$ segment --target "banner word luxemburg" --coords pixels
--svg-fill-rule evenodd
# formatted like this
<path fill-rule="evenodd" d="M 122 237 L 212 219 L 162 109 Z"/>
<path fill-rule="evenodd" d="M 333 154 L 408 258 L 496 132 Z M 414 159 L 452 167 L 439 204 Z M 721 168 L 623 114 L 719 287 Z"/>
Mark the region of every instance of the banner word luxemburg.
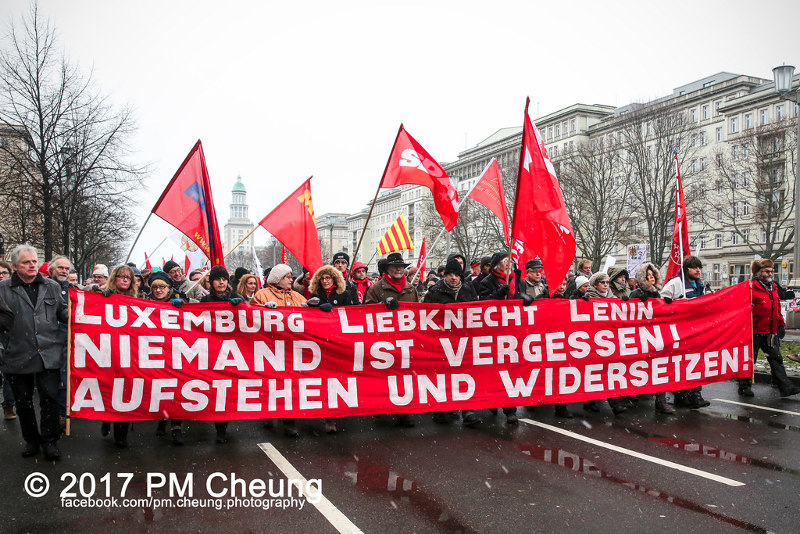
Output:
<path fill-rule="evenodd" d="M 599 299 L 581 300 L 539 300 L 525 308 L 520 301 L 486 301 L 452 305 L 404 304 L 392 312 L 382 305 L 339 307 L 329 313 L 306 307 L 269 309 L 242 304 L 234 307 L 227 303 L 187 304 L 177 309 L 168 304 L 70 289 L 70 409 L 73 416 L 107 420 L 135 420 L 163 418 L 214 420 L 274 417 L 313 417 L 412 412 L 569 402 L 687 388 L 752 374 L 750 291 L 746 282 L 698 299 L 684 301 Z"/>

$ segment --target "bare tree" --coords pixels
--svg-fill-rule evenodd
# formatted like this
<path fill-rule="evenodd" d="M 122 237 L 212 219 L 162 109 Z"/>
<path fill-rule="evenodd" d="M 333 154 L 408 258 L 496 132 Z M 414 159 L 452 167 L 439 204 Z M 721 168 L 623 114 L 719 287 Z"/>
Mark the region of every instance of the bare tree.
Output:
<path fill-rule="evenodd" d="M 5 191 L 7 203 L 22 212 L 13 214 L 16 218 L 35 221 L 34 229 L 22 229 L 21 234 L 42 247 L 48 259 L 57 249 L 71 256 L 74 248 L 73 235 L 92 230 L 73 228 L 89 198 L 106 202 L 113 208 L 112 220 L 119 222 L 128 219 L 132 199 L 127 195 L 147 170 L 127 162 L 126 138 L 135 130 L 129 109 L 116 110 L 93 87 L 91 76 L 83 77 L 77 67 L 69 63 L 57 47 L 55 29 L 38 13 L 38 6 L 34 3 L 29 14 L 20 25 L 12 24 L 7 47 L 0 55 L 0 124 L 19 130 L 26 144 L 26 150 L 21 151 L 0 147 L 0 155 L 18 170 L 16 183 Z"/>
<path fill-rule="evenodd" d="M 775 260 L 793 250 L 795 243 L 795 233 L 794 224 L 796 163 L 793 158 L 797 141 L 791 133 L 793 126 L 792 121 L 785 120 L 748 130 L 715 154 L 715 176 L 713 202 L 709 203 L 705 222 L 712 228 L 730 228 L 742 245 L 746 245 L 750 251 L 763 257 Z"/>
<path fill-rule="evenodd" d="M 674 155 L 677 150 L 684 187 L 692 183 L 694 171 L 685 164 L 698 154 L 698 145 L 692 146 L 691 136 L 696 133 L 696 125 L 687 121 L 684 111 L 674 105 L 654 103 L 633 108 L 616 121 L 616 134 L 626 154 L 623 159 L 624 173 L 631 178 L 630 196 L 633 210 L 639 213 L 646 227 L 646 240 L 651 261 L 660 266 L 667 260 L 668 247 L 671 242 L 674 221 L 675 167 Z M 690 202 L 687 198 L 687 210 Z"/>
<path fill-rule="evenodd" d="M 593 259 L 593 271 L 599 270 L 601 260 L 621 243 L 636 236 L 638 214 L 632 209 L 629 201 L 633 185 L 630 174 L 630 167 L 623 165 L 623 152 L 618 142 L 606 142 L 601 138 L 587 143 L 582 143 L 567 154 L 561 164 L 559 176 L 575 235 L 578 255 Z"/>

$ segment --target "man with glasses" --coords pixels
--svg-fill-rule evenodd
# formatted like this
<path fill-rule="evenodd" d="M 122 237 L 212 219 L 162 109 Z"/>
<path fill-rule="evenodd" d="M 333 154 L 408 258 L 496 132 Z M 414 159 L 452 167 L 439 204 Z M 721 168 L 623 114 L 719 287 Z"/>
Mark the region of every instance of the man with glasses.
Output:
<path fill-rule="evenodd" d="M 100 288 L 106 284 L 108 280 L 109 276 L 109 271 L 107 266 L 103 264 L 97 264 L 94 268 L 92 275 L 92 284 L 86 289 L 94 289 L 96 288 L 91 286 L 97 286 L 97 288 Z"/>
<path fill-rule="evenodd" d="M 163 270 L 171 279 L 171 286 L 173 290 L 183 296 L 190 302 L 200 302 L 201 299 L 209 293 L 200 284 L 192 281 L 185 278 L 183 270 L 176 261 L 170 260 L 165 263 Z"/>
<path fill-rule="evenodd" d="M 786 397 L 800 393 L 800 388 L 788 378 L 780 351 L 780 340 L 785 336 L 785 323 L 781 312 L 780 299 L 794 299 L 794 292 L 785 290 L 778 285 L 774 278 L 774 265 L 771 259 L 755 260 L 751 265 L 752 277 L 753 332 L 753 360 L 755 364 L 759 350 L 763 350 L 766 356 L 770 367 L 773 383 L 777 385 L 781 397 Z M 738 378 L 738 394 L 745 397 L 753 397 L 754 393 L 751 388 L 752 378 Z"/>

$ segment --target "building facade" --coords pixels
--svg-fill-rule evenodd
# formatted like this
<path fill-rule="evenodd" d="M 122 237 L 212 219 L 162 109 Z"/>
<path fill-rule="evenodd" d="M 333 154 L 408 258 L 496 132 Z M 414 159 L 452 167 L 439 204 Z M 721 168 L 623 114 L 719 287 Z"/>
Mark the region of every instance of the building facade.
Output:
<path fill-rule="evenodd" d="M 223 229 L 223 249 L 226 254 L 243 239 L 253 228 L 253 224 L 249 218 L 249 210 L 246 189 L 239 175 L 232 189 L 232 198 L 229 208 L 229 217 Z M 237 267 L 252 269 L 252 257 L 253 237 L 251 234 L 235 251 L 226 258 L 226 264 L 231 271 Z"/>

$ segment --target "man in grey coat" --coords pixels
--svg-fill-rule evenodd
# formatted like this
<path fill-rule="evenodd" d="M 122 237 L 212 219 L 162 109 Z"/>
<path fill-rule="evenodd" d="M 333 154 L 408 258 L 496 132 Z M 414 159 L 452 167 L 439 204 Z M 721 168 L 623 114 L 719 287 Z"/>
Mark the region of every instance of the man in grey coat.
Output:
<path fill-rule="evenodd" d="M 64 362 L 63 348 L 66 343 L 66 336 L 59 324 L 68 321 L 68 311 L 58 283 L 42 276 L 38 271 L 38 258 L 36 249 L 29 245 L 19 245 L 11 253 L 10 259 L 15 271 L 11 278 L 0 282 L 0 298 L 14 313 L 14 325 L 3 338 L 4 351 L 0 360 L 0 369 L 10 382 L 17 404 L 17 413 L 26 446 L 22 453 L 23 457 L 36 456 L 42 447 L 47 460 L 60 459 L 60 452 L 56 444 L 60 436 L 58 395 L 60 378 L 60 369 Z M 33 405 L 34 389 L 39 390 L 41 425 L 37 424 L 36 414 Z"/>

